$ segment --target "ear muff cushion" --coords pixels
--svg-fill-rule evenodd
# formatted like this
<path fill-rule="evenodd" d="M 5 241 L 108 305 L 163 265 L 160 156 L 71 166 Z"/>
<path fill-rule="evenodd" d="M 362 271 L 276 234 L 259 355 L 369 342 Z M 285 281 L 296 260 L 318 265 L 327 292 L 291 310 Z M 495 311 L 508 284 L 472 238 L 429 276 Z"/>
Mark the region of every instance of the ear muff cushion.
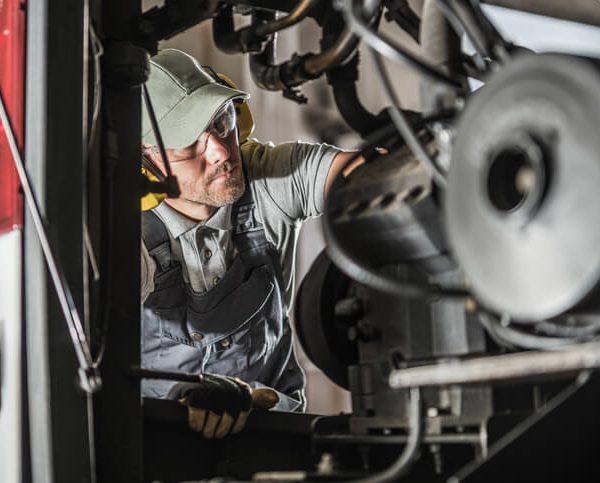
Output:
<path fill-rule="evenodd" d="M 141 198 L 141 211 L 148 211 L 154 208 L 159 204 L 166 198 L 166 194 L 162 193 L 149 193 Z M 151 181 L 159 181 L 156 177 L 146 169 L 142 168 L 141 170 L 143 175 L 147 177 Z"/>

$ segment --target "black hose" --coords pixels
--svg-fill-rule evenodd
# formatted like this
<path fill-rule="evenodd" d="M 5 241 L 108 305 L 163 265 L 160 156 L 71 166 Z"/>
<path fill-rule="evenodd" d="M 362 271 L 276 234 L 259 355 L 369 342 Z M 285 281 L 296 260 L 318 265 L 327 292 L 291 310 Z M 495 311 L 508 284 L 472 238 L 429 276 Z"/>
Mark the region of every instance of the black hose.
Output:
<path fill-rule="evenodd" d="M 233 5 L 226 5 L 213 20 L 213 39 L 217 47 L 224 52 L 229 54 L 255 52 L 262 52 L 264 45 L 263 45 L 270 35 L 290 27 L 298 23 L 309 15 L 314 9 L 316 5 L 316 0 L 300 0 L 294 9 L 286 16 L 278 19 L 273 14 L 268 22 L 254 23 L 251 25 L 240 29 L 236 31 L 233 16 Z"/>
<path fill-rule="evenodd" d="M 330 10 L 325 16 L 326 20 L 323 29 L 323 38 L 321 44 L 321 51 L 317 54 L 310 53 L 299 56 L 294 56 L 286 62 L 277 65 L 275 51 L 276 41 L 275 34 L 268 40 L 261 52 L 249 55 L 250 69 L 254 82 L 263 89 L 275 91 L 283 91 L 285 95 L 299 102 L 306 102 L 303 98 L 295 92 L 293 88 L 319 77 L 324 73 L 345 62 L 357 51 L 358 43 L 358 38 L 345 27 L 340 15 Z M 268 26 L 276 22 L 274 13 L 256 11 L 253 15 L 252 28 L 254 32 L 269 31 Z"/>
<path fill-rule="evenodd" d="M 433 179 L 439 188 L 445 188 L 446 184 L 445 174 L 441 171 L 435 163 L 429 156 L 421 144 L 416 134 L 411 127 L 403 112 L 397 107 L 399 102 L 394 91 L 380 54 L 373 49 L 370 49 L 374 59 L 377 70 L 386 94 L 390 103 L 389 113 L 392 120 L 398 131 L 413 153 L 415 157 L 425 165 L 429 169 Z"/>
<path fill-rule="evenodd" d="M 263 51 L 257 54 L 251 54 L 249 57 L 249 66 L 252 78 L 255 84 L 259 87 L 263 89 L 275 91 L 288 89 L 290 87 L 282 81 L 280 72 L 281 66 L 275 64 L 276 35 L 273 35 L 266 44 Z M 253 14 L 253 22 L 258 22 L 261 18 L 265 19 L 274 18 L 275 14 L 268 12 L 264 12 L 260 14 Z"/>
<path fill-rule="evenodd" d="M 380 118 L 365 108 L 359 98 L 356 84 L 359 78 L 360 51 L 357 51 L 342 65 L 330 70 L 326 74 L 328 82 L 332 88 L 333 95 L 338 111 L 348 126 L 366 139 L 368 135 L 390 122 L 387 116 Z M 329 19 L 324 26 L 323 44 L 330 41 L 344 30 L 345 23 L 339 14 Z M 379 23 L 381 16 L 379 14 L 373 22 L 376 27 Z"/>
<path fill-rule="evenodd" d="M 342 65 L 327 72 L 327 79 L 332 88 L 335 103 L 340 114 L 349 127 L 360 134 L 362 138 L 367 139 L 371 133 L 391 122 L 388 113 L 384 111 L 376 115 L 366 109 L 359 98 L 356 84 L 359 78 L 360 53 L 358 49 L 351 58 Z M 372 21 L 373 28 L 377 28 L 381 19 L 380 12 Z M 336 24 L 331 24 L 330 29 L 341 31 L 344 24 L 341 22 Z M 324 37 L 332 35 L 326 33 Z M 327 23 L 325 29 L 329 28 Z"/>
<path fill-rule="evenodd" d="M 284 91 L 293 92 L 292 88 L 315 78 L 302 69 L 302 58 L 298 56 L 280 64 L 276 64 L 276 34 L 273 34 L 266 44 L 262 52 L 249 55 L 249 65 L 252 78 L 256 85 L 263 89 L 275 91 Z M 275 20 L 275 12 L 256 12 L 252 14 L 252 24 L 257 25 Z"/>
<path fill-rule="evenodd" d="M 422 438 L 422 430 L 420 392 L 419 388 L 411 388 L 409 394 L 408 419 L 408 438 L 403 450 L 393 464 L 384 470 L 364 478 L 352 480 L 352 483 L 373 483 L 396 482 L 403 476 L 407 474 L 412 465 L 419 455 L 419 450 Z"/>
<path fill-rule="evenodd" d="M 216 46 L 223 52 L 228 54 L 243 53 L 247 52 L 242 44 L 239 32 L 235 32 L 235 28 L 233 14 L 233 6 L 226 6 L 213 18 L 212 27 L 213 40 Z"/>
<path fill-rule="evenodd" d="M 329 77 L 334 80 L 331 84 L 335 103 L 340 114 L 349 127 L 360 134 L 363 138 L 376 129 L 385 124 L 389 124 L 389 119 L 380 119 L 365 108 L 358 97 L 356 82 L 351 76 L 346 77 L 340 74 L 336 79 L 335 74 Z M 353 65 L 358 62 L 359 55 L 357 51 L 351 65 L 346 65 L 341 68 L 344 72 L 349 72 L 353 69 Z"/>

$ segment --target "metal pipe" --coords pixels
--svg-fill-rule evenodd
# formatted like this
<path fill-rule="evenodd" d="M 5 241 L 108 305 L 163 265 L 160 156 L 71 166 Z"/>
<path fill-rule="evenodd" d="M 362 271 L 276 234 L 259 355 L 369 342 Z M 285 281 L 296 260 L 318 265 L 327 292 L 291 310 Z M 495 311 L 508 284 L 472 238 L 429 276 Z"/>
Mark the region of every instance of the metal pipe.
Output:
<path fill-rule="evenodd" d="M 249 66 L 252 78 L 255 84 L 262 89 L 277 91 L 278 90 L 285 90 L 290 87 L 281 79 L 281 65 L 275 64 L 276 36 L 275 34 L 268 42 L 261 53 L 249 55 Z M 253 14 L 253 22 L 258 20 L 259 13 Z M 267 12 L 262 14 L 263 16 L 274 15 Z"/>
<path fill-rule="evenodd" d="M 420 26 L 420 41 L 424 57 L 432 64 L 440 68 L 445 72 L 453 76 L 461 73 L 461 40 L 449 23 L 440 8 L 436 0 L 425 0 L 423 7 Z M 421 103 L 424 114 L 431 114 L 437 112 L 442 108 L 452 107 L 447 105 L 454 101 L 455 96 L 449 96 L 448 88 L 426 78 L 421 81 Z"/>
<path fill-rule="evenodd" d="M 353 35 L 350 29 L 345 28 L 331 47 L 318 54 L 308 54 L 299 58 L 295 58 L 280 64 L 276 64 L 275 52 L 276 38 L 274 37 L 269 41 L 262 52 L 250 56 L 250 68 L 254 81 L 259 87 L 270 90 L 285 90 L 321 76 L 324 72 L 341 64 L 354 54 L 358 46 L 359 40 L 357 36 Z M 264 13 L 263 18 L 267 17 L 273 13 Z M 256 28 L 262 25 L 271 25 L 271 21 L 266 24 L 258 24 Z"/>
<path fill-rule="evenodd" d="M 244 6 L 256 9 L 278 11 L 291 12 L 297 5 L 297 0 L 221 0 L 221 3 L 240 6 Z"/>
<path fill-rule="evenodd" d="M 349 444 L 389 445 L 394 444 L 406 444 L 409 436 L 403 435 L 366 435 L 344 434 L 328 434 L 324 435 L 313 435 L 313 440 L 320 443 Z M 482 445 L 482 437 L 480 433 L 472 433 L 452 434 L 448 434 L 436 434 L 424 435 L 422 439 L 422 444 L 445 444 L 468 445 Z"/>
<path fill-rule="evenodd" d="M 568 1 L 562 0 L 483 0 L 484 3 L 546 16 L 560 19 L 573 21 L 591 25 L 600 26 L 600 6 L 597 0 L 572 0 Z"/>
<path fill-rule="evenodd" d="M 539 351 L 477 358 L 469 360 L 444 362 L 438 365 L 431 365 L 402 369 L 391 370 L 388 381 L 390 387 L 394 389 L 401 389 L 413 387 L 436 386 L 443 386 L 457 384 L 467 384 L 500 381 L 514 379 L 521 379 L 554 374 L 562 374 L 592 369 L 600 367 L 600 342 L 589 343 L 564 347 L 559 350 L 548 352 Z"/>
<path fill-rule="evenodd" d="M 266 36 L 280 31 L 295 25 L 308 16 L 308 15 L 317 2 L 317 0 L 301 0 L 293 11 L 292 11 L 286 16 L 267 23 L 258 25 L 254 27 L 250 27 L 255 35 L 260 36 Z"/>
<path fill-rule="evenodd" d="M 347 59 L 354 54 L 359 42 L 359 38 L 352 33 L 351 29 L 346 27 L 342 32 L 334 44 L 328 49 L 321 53 L 307 58 L 304 63 L 304 69 L 310 76 L 318 77 L 327 70 L 341 64 Z"/>
<path fill-rule="evenodd" d="M 372 483 L 395 482 L 407 473 L 419 455 L 419 449 L 422 442 L 423 425 L 421 419 L 421 410 L 420 393 L 418 388 L 411 388 L 410 392 L 408 410 L 408 434 L 406 444 L 399 456 L 388 468 L 364 478 L 352 480 L 355 483 Z"/>
<path fill-rule="evenodd" d="M 317 0 L 301 0 L 297 5 L 289 14 L 277 20 L 275 12 L 270 12 L 270 20 L 265 23 L 254 23 L 236 31 L 234 26 L 233 11 L 233 7 L 229 5 L 224 8 L 213 20 L 213 39 L 218 48 L 224 52 L 232 54 L 234 53 L 261 52 L 265 41 L 268 36 L 297 24 L 302 20 L 307 17 L 317 4 Z"/>

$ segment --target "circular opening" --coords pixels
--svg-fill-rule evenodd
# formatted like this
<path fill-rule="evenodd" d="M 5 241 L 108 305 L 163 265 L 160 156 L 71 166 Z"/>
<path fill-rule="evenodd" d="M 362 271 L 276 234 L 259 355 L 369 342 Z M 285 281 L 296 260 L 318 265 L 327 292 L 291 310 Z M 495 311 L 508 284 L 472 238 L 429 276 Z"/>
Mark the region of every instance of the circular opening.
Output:
<path fill-rule="evenodd" d="M 488 196 L 493 206 L 498 210 L 502 212 L 508 213 L 516 211 L 525 201 L 528 195 L 534 190 L 536 183 L 536 172 L 527 153 L 518 148 L 513 147 L 504 150 L 497 154 L 493 159 L 489 170 L 487 184 Z"/>
<path fill-rule="evenodd" d="M 379 205 L 380 209 L 384 209 L 386 208 L 394 202 L 396 198 L 396 193 L 388 193 L 380 200 Z"/>
<path fill-rule="evenodd" d="M 412 202 L 420 198 L 424 191 L 425 190 L 423 186 L 415 186 L 410 190 L 406 196 L 404 201 L 408 203 L 408 202 Z"/>
<path fill-rule="evenodd" d="M 350 208 L 348 211 L 349 216 L 350 215 L 355 216 L 361 213 L 366 210 L 369 206 L 370 202 L 366 200 L 361 200 Z"/>

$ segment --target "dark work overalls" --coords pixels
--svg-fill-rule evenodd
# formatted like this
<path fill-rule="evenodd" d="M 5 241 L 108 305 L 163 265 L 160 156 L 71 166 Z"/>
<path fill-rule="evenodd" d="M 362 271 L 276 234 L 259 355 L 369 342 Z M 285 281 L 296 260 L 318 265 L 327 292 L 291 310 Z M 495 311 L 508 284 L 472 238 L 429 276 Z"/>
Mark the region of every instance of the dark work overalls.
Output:
<path fill-rule="evenodd" d="M 261 223 L 257 221 L 251 188 L 248 184 L 245 194 L 232 208 L 233 241 L 238 252 L 222 279 L 210 290 L 201 294 L 195 293 L 184 280 L 180 263 L 172 256 L 168 232 L 162 220 L 152 211 L 144 212 L 142 216 L 142 229 L 145 245 L 156 263 L 154 279 L 155 289 L 144 303 L 142 335 L 142 364 L 145 368 L 190 373 L 210 373 L 238 377 L 254 387 L 268 386 L 279 392 L 280 401 L 275 409 L 287 411 L 304 410 L 304 377 L 293 353 L 292 334 L 287 316 L 279 257 L 275 247 L 267 240 Z M 160 380 L 143 380 L 142 393 L 144 397 L 165 398 L 174 382 Z"/>

